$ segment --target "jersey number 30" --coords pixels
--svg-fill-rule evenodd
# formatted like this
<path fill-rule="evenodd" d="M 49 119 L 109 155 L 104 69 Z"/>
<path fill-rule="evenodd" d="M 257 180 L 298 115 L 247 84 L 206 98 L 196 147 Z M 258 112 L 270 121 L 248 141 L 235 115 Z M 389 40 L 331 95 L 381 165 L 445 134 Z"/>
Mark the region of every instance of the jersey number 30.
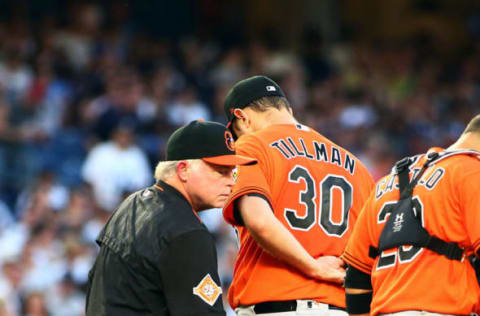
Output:
<path fill-rule="evenodd" d="M 327 235 L 334 236 L 341 236 L 348 230 L 348 214 L 352 204 L 352 185 L 343 177 L 336 175 L 328 174 L 319 184 L 320 199 L 319 216 L 319 225 Z M 306 212 L 304 216 L 298 216 L 297 210 L 285 208 L 285 219 L 292 229 L 307 231 L 315 225 L 317 216 L 317 189 L 314 179 L 305 167 L 297 165 L 289 172 L 288 179 L 289 182 L 300 183 L 302 180 L 305 184 L 305 190 L 299 191 L 299 200 L 306 208 Z M 342 212 L 341 221 L 336 223 L 332 221 L 332 195 L 334 187 L 340 189 L 342 196 Z"/>

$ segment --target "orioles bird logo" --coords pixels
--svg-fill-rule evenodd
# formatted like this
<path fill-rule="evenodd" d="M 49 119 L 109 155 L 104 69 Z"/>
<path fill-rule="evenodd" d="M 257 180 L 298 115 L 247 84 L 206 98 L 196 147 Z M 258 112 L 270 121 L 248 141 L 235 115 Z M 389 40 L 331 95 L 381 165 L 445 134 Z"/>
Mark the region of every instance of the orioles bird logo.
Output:
<path fill-rule="evenodd" d="M 225 138 L 225 142 L 227 147 L 230 151 L 234 151 L 235 149 L 235 142 L 232 135 L 230 131 L 225 131 L 225 135 L 224 133 Z"/>

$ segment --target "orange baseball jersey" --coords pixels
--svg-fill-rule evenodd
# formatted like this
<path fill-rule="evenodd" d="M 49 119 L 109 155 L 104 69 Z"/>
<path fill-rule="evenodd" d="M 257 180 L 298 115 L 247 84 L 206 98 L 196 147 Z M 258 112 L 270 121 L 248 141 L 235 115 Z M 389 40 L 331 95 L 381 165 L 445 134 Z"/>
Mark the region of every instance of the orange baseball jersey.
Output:
<path fill-rule="evenodd" d="M 341 256 L 356 219 L 374 183 L 367 169 L 355 156 L 308 127 L 300 124 L 278 124 L 249 135 L 242 136 L 236 144 L 237 153 L 258 159 L 258 165 L 248 167 L 240 166 L 238 170 L 238 178 L 231 195 L 224 208 L 224 216 L 227 222 L 233 224 L 238 232 L 240 247 L 235 267 L 233 280 L 228 295 L 230 305 L 234 308 L 240 305 L 250 305 L 261 302 L 300 299 L 314 299 L 318 301 L 344 307 L 345 303 L 344 291 L 342 287 L 308 278 L 299 271 L 265 252 L 256 242 L 245 227 L 237 224 L 234 212 L 234 200 L 248 193 L 261 194 L 267 198 L 277 218 L 295 237 L 312 256 L 332 255 Z"/>
<path fill-rule="evenodd" d="M 371 315 L 409 310 L 421 310 L 440 313 L 465 315 L 479 309 L 480 291 L 474 270 L 467 259 L 460 261 L 450 259 L 424 248 L 405 246 L 384 251 L 375 260 L 369 257 L 369 246 L 378 247 L 379 238 L 391 210 L 399 198 L 398 177 L 392 173 L 381 179 L 376 185 L 362 211 L 344 253 L 343 258 L 347 263 L 360 270 L 371 275 L 373 291 L 373 298 L 371 306 Z M 454 242 L 466 250 L 466 254 L 478 253 L 480 246 L 480 161 L 476 156 L 462 155 L 453 155 L 434 162 L 426 171 L 414 189 L 412 199 L 415 209 L 421 212 L 422 224 L 429 233 L 447 242 Z M 410 166 L 410 179 L 417 174 L 425 160 L 424 154 L 416 157 L 417 161 Z M 441 148 L 433 148 L 429 151 L 441 151 Z"/>

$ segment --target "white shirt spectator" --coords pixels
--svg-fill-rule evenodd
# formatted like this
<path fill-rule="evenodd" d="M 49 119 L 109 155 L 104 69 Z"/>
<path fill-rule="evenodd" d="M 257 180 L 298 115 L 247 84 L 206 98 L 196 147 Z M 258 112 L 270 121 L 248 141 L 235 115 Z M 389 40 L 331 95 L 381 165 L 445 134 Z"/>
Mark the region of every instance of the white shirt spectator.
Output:
<path fill-rule="evenodd" d="M 22 64 L 13 68 L 10 67 L 5 64 L 0 63 L 0 86 L 4 87 L 7 92 L 13 94 L 17 98 L 23 96 L 27 91 L 31 84 L 33 79 L 33 75 L 31 69 L 27 66 Z"/>
<path fill-rule="evenodd" d="M 167 114 L 169 122 L 177 126 L 179 126 L 187 124 L 194 120 L 201 119 L 210 120 L 210 114 L 208 110 L 204 104 L 200 102 L 194 102 L 189 104 L 185 103 L 173 103 L 169 105 Z"/>
<path fill-rule="evenodd" d="M 53 240 L 47 245 L 40 247 L 35 247 L 31 254 L 32 265 L 26 268 L 23 280 L 22 281 L 22 289 L 29 291 L 44 291 L 50 288 L 62 280 L 62 279 L 68 270 L 68 262 L 65 257 L 63 243 L 59 240 Z"/>
<path fill-rule="evenodd" d="M 0 277 L 0 300 L 5 304 L 7 315 L 12 316 L 19 316 L 20 314 L 21 305 L 18 290 L 17 292 L 1 274 Z"/>
<path fill-rule="evenodd" d="M 85 309 L 85 295 L 80 291 L 71 285 L 67 284 L 59 283 L 56 288 L 51 289 L 46 297 L 48 306 L 50 311 L 52 311 L 52 316 L 83 316 Z"/>
<path fill-rule="evenodd" d="M 8 227 L 9 227 L 14 224 L 14 219 L 10 210 L 8 207 L 4 202 L 0 200 L 0 236 L 2 232 L 2 231 Z"/>
<path fill-rule="evenodd" d="M 21 289 L 13 284 L 10 276 L 10 279 L 6 273 L 6 267 L 1 265 L 0 266 L 0 300 L 5 304 L 5 308 L 8 316 L 21 316 L 21 304 L 20 295 Z M 16 262 L 11 262 L 8 264 L 19 264 Z"/>
<path fill-rule="evenodd" d="M 20 256 L 22 252 L 24 247 L 30 236 L 30 230 L 25 224 L 21 223 L 16 224 L 11 226 L 0 233 L 0 265 L 7 261 L 11 260 Z"/>
<path fill-rule="evenodd" d="M 82 169 L 82 175 L 85 180 L 93 186 L 94 191 L 97 201 L 101 207 L 108 211 L 113 211 L 120 201 L 124 192 L 132 192 L 146 186 L 151 184 L 153 178 L 149 163 L 145 153 L 139 147 L 132 145 L 126 148 L 122 148 L 114 142 L 110 141 L 95 146 L 88 155 Z"/>
<path fill-rule="evenodd" d="M 200 101 L 197 97 L 195 88 L 191 86 L 188 86 L 179 93 L 177 97 L 172 103 L 167 106 L 167 117 L 169 122 L 174 125 L 178 126 L 185 125 L 191 122 L 191 121 L 199 119 L 210 120 L 210 113 L 208 109 L 205 104 Z"/>

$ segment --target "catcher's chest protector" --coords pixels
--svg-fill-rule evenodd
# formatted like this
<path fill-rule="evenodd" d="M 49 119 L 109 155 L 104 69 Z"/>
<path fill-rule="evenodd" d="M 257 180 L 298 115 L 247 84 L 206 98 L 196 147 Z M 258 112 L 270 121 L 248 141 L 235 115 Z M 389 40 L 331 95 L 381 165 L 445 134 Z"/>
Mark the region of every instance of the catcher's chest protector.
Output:
<path fill-rule="evenodd" d="M 412 245 L 429 249 L 452 260 L 461 260 L 465 251 L 455 243 L 449 243 L 429 234 L 427 230 L 423 227 L 419 207 L 416 207 L 416 200 L 412 199 L 413 189 L 431 163 L 459 154 L 474 155 L 478 156 L 480 153 L 473 150 L 464 150 L 460 151 L 444 151 L 439 153 L 433 152 L 427 155 L 427 160 L 423 165 L 417 176 L 410 183 L 409 176 L 409 166 L 414 162 L 414 158 L 406 157 L 395 164 L 395 171 L 399 179 L 400 198 L 394 207 L 384 227 L 379 240 L 378 248 L 370 247 L 370 257 L 375 258 L 383 251 L 405 245 Z"/>

